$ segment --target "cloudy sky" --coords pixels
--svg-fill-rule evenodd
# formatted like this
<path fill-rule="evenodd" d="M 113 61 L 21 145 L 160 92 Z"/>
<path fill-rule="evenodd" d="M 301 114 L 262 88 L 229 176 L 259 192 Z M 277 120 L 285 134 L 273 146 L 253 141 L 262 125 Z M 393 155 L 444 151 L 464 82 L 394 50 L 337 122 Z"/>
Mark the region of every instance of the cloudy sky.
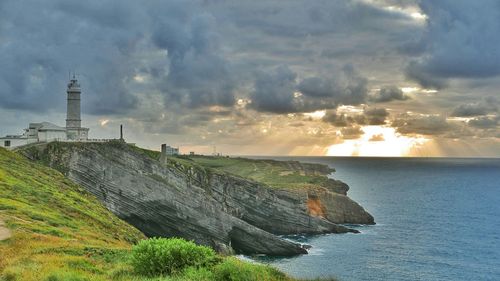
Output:
<path fill-rule="evenodd" d="M 183 152 L 211 153 L 214 147 L 223 154 L 255 155 L 462 156 L 500 156 L 499 104 L 500 100 L 500 2 L 496 0 L 469 1 L 447 0 L 286 0 L 232 1 L 228 0 L 76 1 L 0 0 L 0 135 L 20 133 L 29 122 L 48 121 L 63 126 L 65 122 L 65 92 L 69 70 L 75 71 L 82 86 L 83 125 L 91 129 L 92 138 L 118 138 L 118 126 L 124 123 L 126 140 L 145 147 L 158 149 L 161 142 L 179 146 Z"/>

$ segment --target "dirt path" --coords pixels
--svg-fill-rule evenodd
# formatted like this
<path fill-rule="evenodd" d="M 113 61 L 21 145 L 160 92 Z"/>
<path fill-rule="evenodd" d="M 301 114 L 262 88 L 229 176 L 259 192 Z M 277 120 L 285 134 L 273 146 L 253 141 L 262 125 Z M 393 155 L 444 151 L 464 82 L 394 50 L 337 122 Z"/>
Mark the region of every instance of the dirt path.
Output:
<path fill-rule="evenodd" d="M 9 229 L 5 227 L 4 221 L 0 220 L 0 241 L 5 240 L 11 237 L 11 233 Z"/>

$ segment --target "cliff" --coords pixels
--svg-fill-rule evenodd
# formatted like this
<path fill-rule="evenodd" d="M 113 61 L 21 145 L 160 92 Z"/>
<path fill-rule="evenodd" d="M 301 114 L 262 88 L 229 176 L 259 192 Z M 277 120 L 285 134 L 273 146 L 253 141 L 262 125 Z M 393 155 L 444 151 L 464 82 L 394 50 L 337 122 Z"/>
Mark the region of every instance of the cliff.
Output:
<path fill-rule="evenodd" d="M 0 280 L 29 281 L 59 281 L 63 280 L 84 281 L 143 281 L 160 280 L 178 281 L 197 280 L 216 281 L 227 280 L 228 276 L 235 280 L 246 280 L 293 281 L 297 280 L 271 267 L 258 264 L 240 261 L 232 257 L 217 256 L 211 263 L 172 274 L 163 278 L 151 278 L 138 271 L 131 261 L 134 252 L 131 248 L 136 242 L 145 238 L 144 234 L 117 217 L 103 206 L 97 198 L 55 170 L 32 162 L 18 154 L 0 148 Z M 194 255 L 193 248 L 177 241 L 175 245 L 190 250 L 181 254 L 185 257 Z M 162 260 L 162 266 L 167 267 L 179 266 L 178 260 Z"/>
<path fill-rule="evenodd" d="M 256 181 L 261 186 L 265 186 L 267 190 L 271 189 L 270 193 L 288 197 L 285 201 L 294 202 L 295 206 L 305 208 L 295 210 L 296 212 L 301 210 L 300 215 L 307 214 L 324 218 L 331 222 L 341 224 L 374 224 L 374 218 L 359 205 L 347 196 L 349 186 L 342 182 L 328 177 L 334 170 L 326 165 L 307 163 L 303 163 L 296 161 L 280 161 L 265 159 L 258 159 L 200 156 L 181 156 L 170 158 L 170 162 L 181 162 L 188 166 L 194 163 L 231 174 Z M 290 230 L 279 231 L 272 229 L 272 233 L 289 234 Z M 308 229 L 304 228 L 296 231 L 303 233 L 310 233 Z M 246 191 L 238 189 L 238 185 L 234 185 L 240 195 Z M 256 206 L 259 202 L 254 202 L 250 207 Z M 275 222 L 279 227 L 280 221 Z M 272 208 L 271 204 L 265 208 Z M 318 233 L 315 229 L 311 233 Z M 246 210 L 251 213 L 252 209 Z M 253 191 L 249 187 L 247 190 Z"/>
<path fill-rule="evenodd" d="M 52 143 L 24 148 L 20 152 L 30 159 L 39 161 L 58 170 L 96 196 L 105 206 L 119 217 L 135 226 L 148 236 L 177 236 L 194 240 L 198 243 L 209 245 L 222 252 L 239 252 L 249 254 L 263 254 L 285 256 L 306 253 L 305 249 L 299 245 L 280 238 L 275 234 L 310 233 L 338 233 L 354 231 L 336 223 L 373 223 L 373 218 L 360 206 L 345 195 L 346 189 L 338 189 L 339 185 L 329 181 L 324 181 L 328 184 L 310 185 L 306 188 L 278 188 L 225 171 L 204 166 L 191 160 L 179 159 L 172 159 L 165 165 L 141 150 L 118 142 L 104 144 L 80 143 Z"/>

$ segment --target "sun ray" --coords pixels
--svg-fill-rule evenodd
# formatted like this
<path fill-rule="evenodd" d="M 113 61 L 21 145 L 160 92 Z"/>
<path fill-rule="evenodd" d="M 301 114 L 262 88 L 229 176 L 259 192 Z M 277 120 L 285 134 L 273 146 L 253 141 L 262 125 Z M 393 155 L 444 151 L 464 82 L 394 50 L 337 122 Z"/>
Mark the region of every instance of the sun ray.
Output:
<path fill-rule="evenodd" d="M 405 136 L 397 133 L 394 128 L 381 126 L 363 126 L 362 129 L 364 133 L 359 139 L 351 140 L 346 140 L 342 143 L 329 146 L 327 152 L 327 156 L 378 156 L 397 157 L 410 156 L 415 149 L 424 145 L 428 140 L 427 138 L 420 136 Z"/>

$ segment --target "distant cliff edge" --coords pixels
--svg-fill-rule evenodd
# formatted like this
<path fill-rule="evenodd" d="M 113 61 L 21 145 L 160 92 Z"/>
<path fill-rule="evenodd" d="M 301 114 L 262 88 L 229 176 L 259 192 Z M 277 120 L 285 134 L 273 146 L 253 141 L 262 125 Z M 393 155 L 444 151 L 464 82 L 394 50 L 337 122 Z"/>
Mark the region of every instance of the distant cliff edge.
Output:
<path fill-rule="evenodd" d="M 357 232 L 339 224 L 374 224 L 374 218 L 360 206 L 346 195 L 348 188 L 347 184 L 325 177 L 331 170 L 327 166 L 315 164 L 304 164 L 294 161 L 252 160 L 248 159 L 198 156 L 194 157 L 172 157 L 162 164 L 156 152 L 145 150 L 119 142 L 101 143 L 62 143 L 54 142 L 22 148 L 18 152 L 32 160 L 43 163 L 58 170 L 96 196 L 109 210 L 136 227 L 148 236 L 181 237 L 214 247 L 218 251 L 227 253 L 262 254 L 277 256 L 289 256 L 308 252 L 300 245 L 281 238 L 276 235 L 305 233 L 310 234 Z"/>

